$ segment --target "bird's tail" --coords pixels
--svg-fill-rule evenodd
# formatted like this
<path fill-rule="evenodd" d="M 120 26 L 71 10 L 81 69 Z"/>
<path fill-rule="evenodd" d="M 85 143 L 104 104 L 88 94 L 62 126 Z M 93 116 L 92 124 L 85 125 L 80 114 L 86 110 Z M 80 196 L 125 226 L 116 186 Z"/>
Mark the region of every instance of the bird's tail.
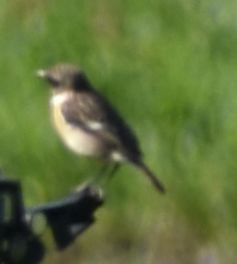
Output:
<path fill-rule="evenodd" d="M 150 180 L 152 184 L 156 187 L 156 189 L 162 193 L 165 193 L 165 189 L 162 183 L 161 182 L 155 175 L 147 166 L 147 165 L 142 162 L 139 162 L 136 166 L 139 170 L 143 172 L 143 174 L 147 176 Z"/>

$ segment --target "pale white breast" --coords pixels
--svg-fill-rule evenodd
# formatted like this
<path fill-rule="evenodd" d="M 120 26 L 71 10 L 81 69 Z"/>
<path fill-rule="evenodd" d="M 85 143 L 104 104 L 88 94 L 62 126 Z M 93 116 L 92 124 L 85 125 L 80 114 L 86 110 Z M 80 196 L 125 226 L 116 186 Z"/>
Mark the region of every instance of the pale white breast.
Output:
<path fill-rule="evenodd" d="M 73 125 L 68 123 L 63 116 L 61 110 L 61 105 L 67 101 L 71 97 L 70 93 L 61 93 L 52 97 L 51 102 L 51 109 L 53 122 L 58 133 L 65 144 L 67 146 L 73 151 L 78 154 L 96 156 L 101 156 L 105 154 L 105 151 L 109 151 L 105 147 L 105 142 L 102 142 L 97 136 L 92 133 L 86 132 L 78 126 Z M 96 130 L 100 128 L 100 124 L 91 122 L 90 127 Z"/>
<path fill-rule="evenodd" d="M 63 93 L 56 94 L 51 97 L 50 103 L 52 106 L 56 106 L 58 105 L 60 106 L 72 96 L 70 92 L 61 92 Z"/>

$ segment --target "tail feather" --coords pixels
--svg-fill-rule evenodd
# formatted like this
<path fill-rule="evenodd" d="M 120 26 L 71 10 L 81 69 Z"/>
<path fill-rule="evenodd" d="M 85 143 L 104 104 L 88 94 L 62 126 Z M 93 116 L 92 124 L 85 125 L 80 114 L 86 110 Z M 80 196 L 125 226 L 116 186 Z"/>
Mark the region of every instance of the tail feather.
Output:
<path fill-rule="evenodd" d="M 161 193 L 165 193 L 165 188 L 163 184 L 161 182 L 155 175 L 147 166 L 147 165 L 141 162 L 141 163 L 135 165 L 143 172 L 144 176 L 145 175 L 149 178 L 151 182 L 157 190 L 161 192 Z"/>

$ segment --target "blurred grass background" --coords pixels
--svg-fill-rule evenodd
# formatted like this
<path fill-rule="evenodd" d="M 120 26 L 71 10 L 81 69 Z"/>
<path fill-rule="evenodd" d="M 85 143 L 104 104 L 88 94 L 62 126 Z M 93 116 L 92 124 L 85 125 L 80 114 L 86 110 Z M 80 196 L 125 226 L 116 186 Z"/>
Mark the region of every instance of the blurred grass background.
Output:
<path fill-rule="evenodd" d="M 116 176 L 106 191 L 106 206 L 97 213 L 97 223 L 77 243 L 62 254 L 51 251 L 44 263 L 129 263 L 144 264 L 237 263 L 236 249 L 237 239 L 237 197 L 236 193 L 237 179 L 237 102 L 236 98 L 237 68 L 237 38 L 236 1 L 190 0 L 136 0 L 54 1 L 18 0 L 10 1 L 2 0 L 0 14 L 0 121 L 1 125 L 0 142 L 0 165 L 8 176 L 21 179 L 28 206 L 61 197 L 78 184 L 94 174 L 100 165 L 95 161 L 77 157 L 64 148 L 52 128 L 48 115 L 48 91 L 45 85 L 35 77 L 35 70 L 61 62 L 70 62 L 81 65 L 95 85 L 114 103 L 133 126 L 140 140 L 147 162 L 160 176 L 167 188 L 167 195 L 159 196 L 145 179 L 132 168 L 125 166 Z"/>

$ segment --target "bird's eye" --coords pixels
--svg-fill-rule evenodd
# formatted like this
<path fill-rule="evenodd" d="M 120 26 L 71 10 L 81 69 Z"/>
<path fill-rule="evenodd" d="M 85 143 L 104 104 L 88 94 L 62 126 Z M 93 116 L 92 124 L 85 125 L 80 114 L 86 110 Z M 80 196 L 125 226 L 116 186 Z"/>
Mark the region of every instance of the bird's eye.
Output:
<path fill-rule="evenodd" d="M 47 78 L 49 83 L 50 83 L 50 85 L 54 86 L 52 87 L 56 87 L 60 86 L 60 81 L 55 79 L 51 77 Z"/>

